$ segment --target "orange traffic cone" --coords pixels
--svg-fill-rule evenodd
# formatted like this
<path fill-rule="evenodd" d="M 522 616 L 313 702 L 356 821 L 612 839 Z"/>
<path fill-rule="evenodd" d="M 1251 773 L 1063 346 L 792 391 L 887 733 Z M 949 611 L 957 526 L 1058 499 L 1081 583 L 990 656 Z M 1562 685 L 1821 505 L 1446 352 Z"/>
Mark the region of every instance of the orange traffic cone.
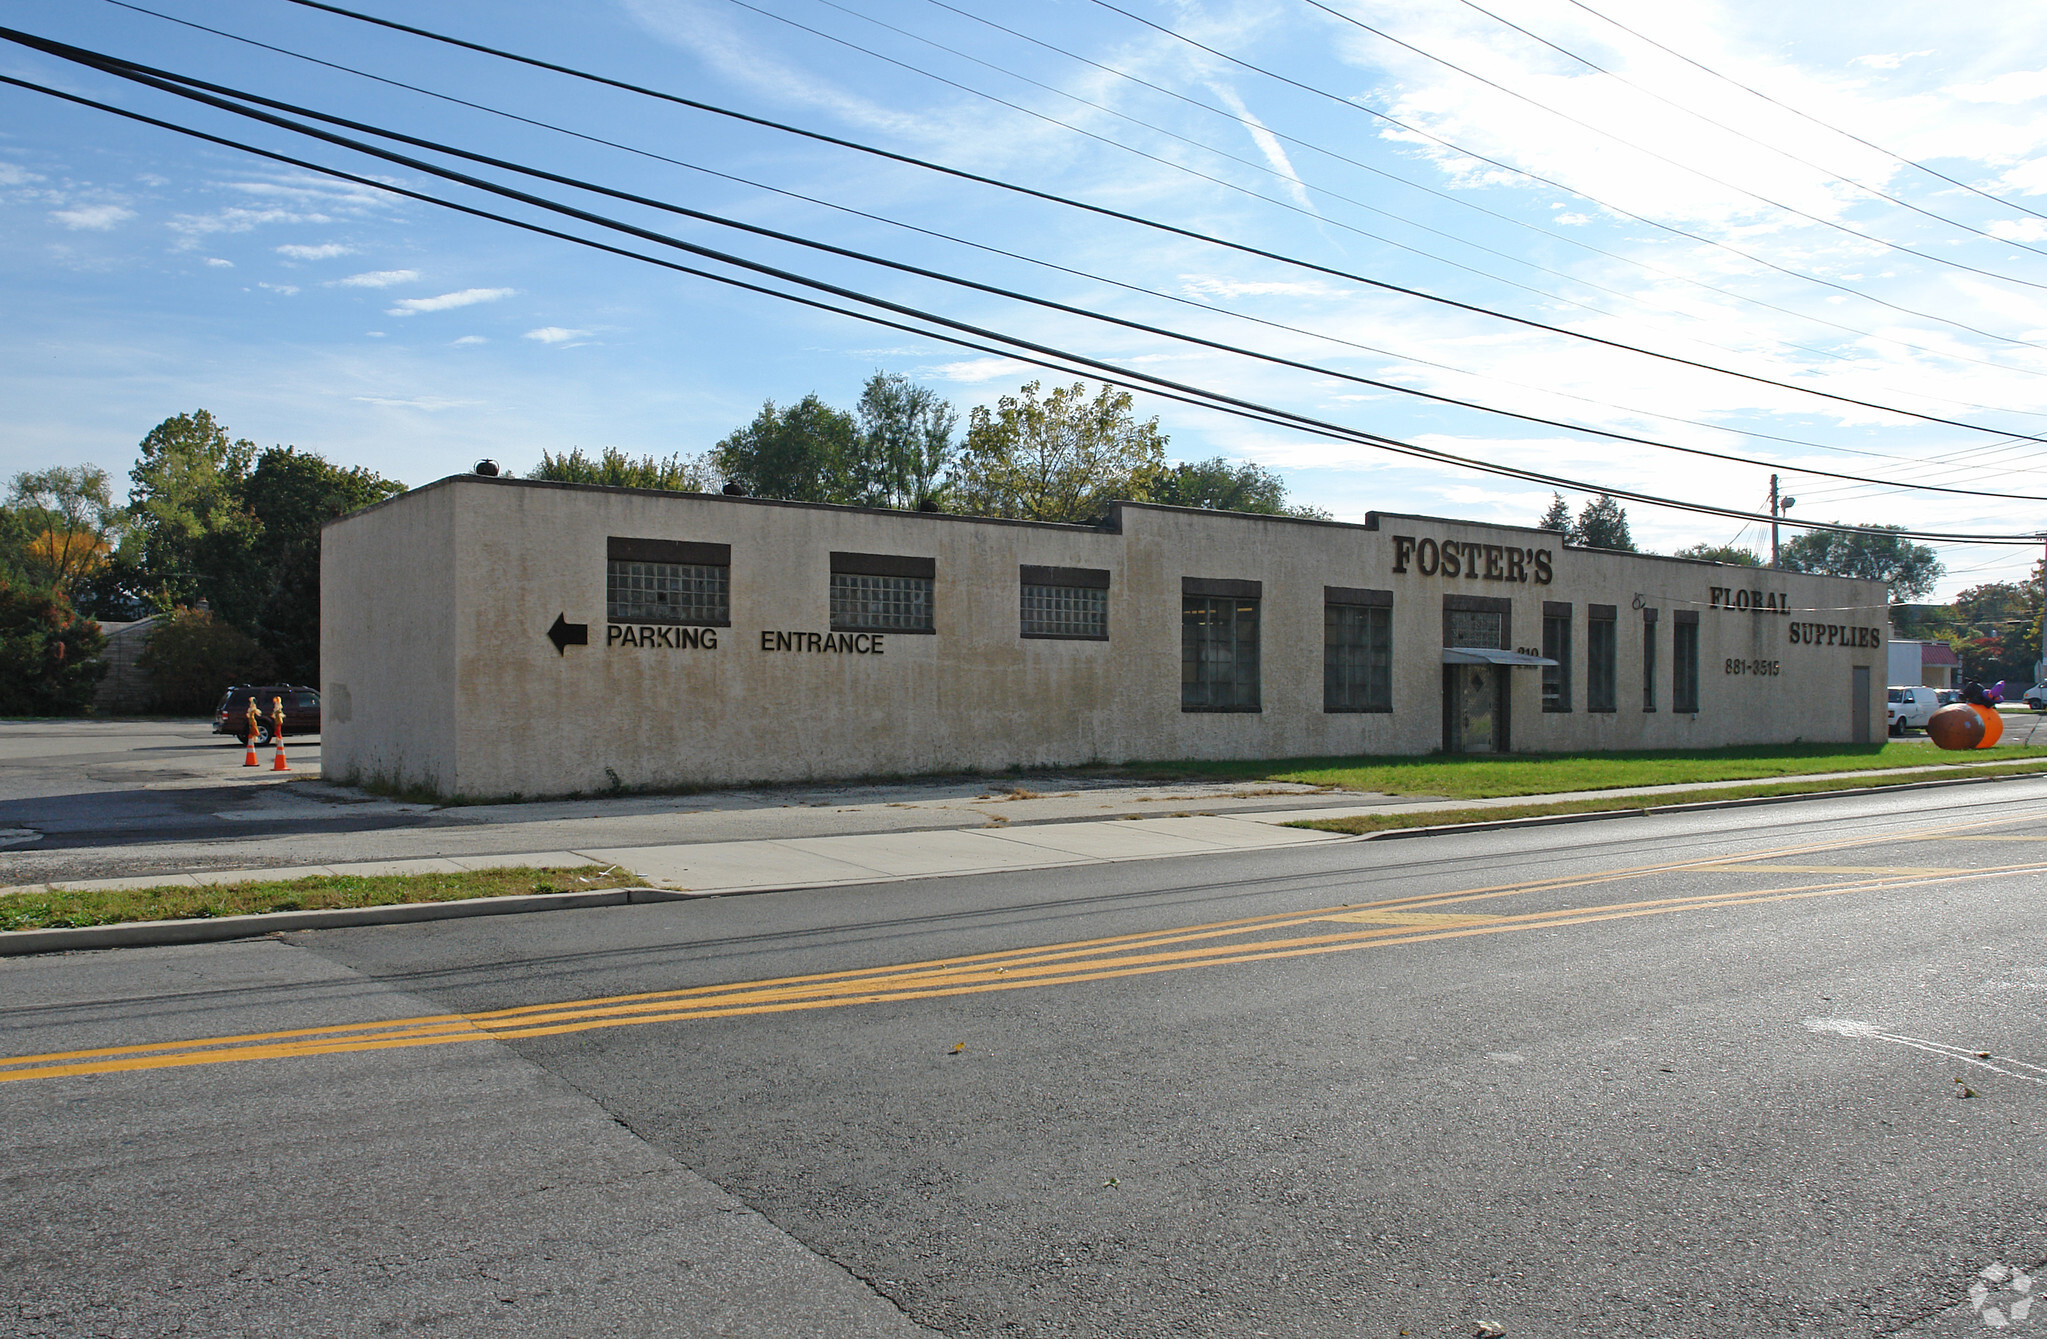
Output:
<path fill-rule="evenodd" d="M 289 771 L 290 769 L 287 762 L 281 733 L 276 737 L 276 749 L 271 771 Z"/>
<path fill-rule="evenodd" d="M 260 765 L 256 754 L 255 734 L 252 730 L 246 737 L 247 746 L 244 763 L 244 767 L 256 767 Z"/>

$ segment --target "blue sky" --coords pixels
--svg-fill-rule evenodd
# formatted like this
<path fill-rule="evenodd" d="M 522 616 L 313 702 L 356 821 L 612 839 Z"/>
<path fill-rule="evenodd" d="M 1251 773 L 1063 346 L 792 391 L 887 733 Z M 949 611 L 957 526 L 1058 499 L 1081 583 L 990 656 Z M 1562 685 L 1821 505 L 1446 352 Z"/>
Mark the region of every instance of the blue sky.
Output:
<path fill-rule="evenodd" d="M 579 5 L 360 2 L 373 12 L 1534 320 L 1899 408 L 2030 434 L 2047 426 L 2046 221 L 2047 21 L 2033 4 L 1651 4 L 1622 0 L 1258 0 L 990 3 L 986 0 L 645 0 Z M 258 444 L 291 443 L 419 485 L 487 455 L 524 470 L 545 450 L 702 451 L 760 407 L 813 392 L 849 405 L 874 369 L 906 372 L 966 408 L 1016 390 L 1030 369 L 507 229 L 0 86 L 0 389 L 7 406 L 0 472 L 87 461 L 124 474 L 140 435 L 165 415 L 202 406 Z M 658 198 L 1395 385 L 1756 459 L 1753 467 L 1616 444 L 1219 353 L 586 196 L 578 203 L 699 242 L 1082 353 L 1460 454 L 1718 504 L 1760 509 L 1773 465 L 1807 517 L 1969 532 L 2039 530 L 2042 505 L 1824 482 L 1800 467 L 2047 496 L 2039 447 L 1852 407 L 1584 343 L 425 42 L 275 0 L 147 0 L 160 12 L 757 183 L 745 184 L 309 64 L 97 0 L 54 6 L 0 0 L 6 25 Z M 1548 492 L 1146 398 L 1180 459 L 1222 454 L 1279 468 L 1300 498 L 1351 520 L 1374 508 L 1531 523 Z M 0 71 L 412 186 L 431 180 L 7 46 Z M 1645 547 L 1758 539 L 1738 522 L 1631 505 Z M 1952 546 L 1943 591 L 2025 574 L 2033 552 Z M 1609 17 L 1827 124 L 1743 92 L 1623 31 Z M 1826 127 L 1839 127 L 2003 199 L 1952 186 Z M 952 235 L 941 241 L 845 209 Z"/>

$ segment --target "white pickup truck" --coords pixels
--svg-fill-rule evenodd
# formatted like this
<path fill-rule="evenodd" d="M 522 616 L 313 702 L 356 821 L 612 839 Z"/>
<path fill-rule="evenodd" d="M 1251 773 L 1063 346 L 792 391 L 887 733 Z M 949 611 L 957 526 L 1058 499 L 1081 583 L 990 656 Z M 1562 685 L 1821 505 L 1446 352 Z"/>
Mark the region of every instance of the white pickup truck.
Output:
<path fill-rule="evenodd" d="M 1889 734 L 1902 736 L 1909 729 L 1924 729 L 1931 716 L 1940 705 L 1935 688 L 1923 686 L 1890 686 L 1887 691 L 1887 718 Z"/>

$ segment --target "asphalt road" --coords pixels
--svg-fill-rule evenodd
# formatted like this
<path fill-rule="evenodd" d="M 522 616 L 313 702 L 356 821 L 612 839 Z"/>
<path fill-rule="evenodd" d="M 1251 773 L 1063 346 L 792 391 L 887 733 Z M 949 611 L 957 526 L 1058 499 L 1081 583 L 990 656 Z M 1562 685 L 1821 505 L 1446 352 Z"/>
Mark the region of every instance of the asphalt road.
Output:
<path fill-rule="evenodd" d="M 792 1334 L 1450 1336 L 1490 1322 L 1519 1337 L 2047 1333 L 2047 1143 L 2047 780 L 1313 849 L 300 935 L 286 941 L 0 961 L 0 1007 L 13 1055 L 94 1052 L 1 1067 L 0 1121 L 12 1144 L 0 1188 L 18 1230 L 0 1237 L 0 1327 L 11 1333 Z"/>

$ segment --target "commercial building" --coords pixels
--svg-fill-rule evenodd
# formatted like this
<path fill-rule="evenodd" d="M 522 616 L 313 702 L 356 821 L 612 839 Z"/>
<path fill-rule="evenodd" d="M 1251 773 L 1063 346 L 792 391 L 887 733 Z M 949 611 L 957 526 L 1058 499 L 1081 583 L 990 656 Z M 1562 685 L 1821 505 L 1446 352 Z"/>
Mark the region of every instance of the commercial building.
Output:
<path fill-rule="evenodd" d="M 1571 547 L 1554 532 L 1376 512 L 1361 525 L 1120 503 L 1100 526 L 1050 524 L 457 475 L 335 521 L 323 533 L 324 773 L 483 797 L 1142 760 L 1707 747 L 1744 743 L 1871 740 L 1883 719 L 1886 591 L 1882 584 Z"/>

